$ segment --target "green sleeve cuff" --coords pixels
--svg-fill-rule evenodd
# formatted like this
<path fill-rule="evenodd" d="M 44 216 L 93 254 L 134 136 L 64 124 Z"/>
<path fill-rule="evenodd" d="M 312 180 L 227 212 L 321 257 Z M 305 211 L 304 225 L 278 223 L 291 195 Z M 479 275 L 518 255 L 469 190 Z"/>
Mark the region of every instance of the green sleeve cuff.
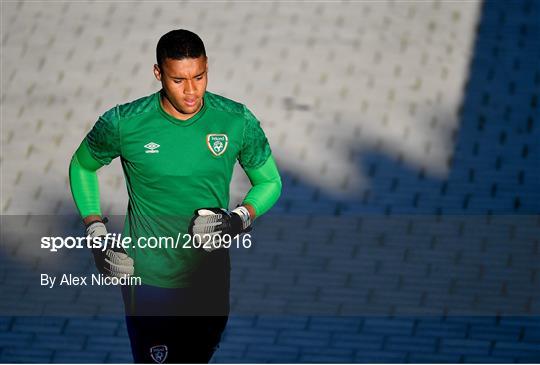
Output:
<path fill-rule="evenodd" d="M 244 199 L 243 204 L 250 204 L 255 210 L 257 217 L 267 212 L 277 201 L 281 193 L 282 183 L 275 161 L 272 155 L 270 155 L 264 164 L 258 168 L 250 169 L 244 169 L 252 185 L 252 187 Z"/>

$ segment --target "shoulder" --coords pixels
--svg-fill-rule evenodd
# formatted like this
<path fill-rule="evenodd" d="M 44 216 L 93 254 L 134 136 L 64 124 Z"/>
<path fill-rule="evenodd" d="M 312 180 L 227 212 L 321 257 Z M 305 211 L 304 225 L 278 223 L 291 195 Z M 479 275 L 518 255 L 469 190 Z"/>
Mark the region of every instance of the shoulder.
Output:
<path fill-rule="evenodd" d="M 117 105 L 111 108 L 101 115 L 100 119 L 116 124 L 121 120 L 130 119 L 141 115 L 146 113 L 150 111 L 154 111 L 156 107 L 155 101 L 157 96 L 157 92 L 152 94 L 127 103 Z"/>
<path fill-rule="evenodd" d="M 118 105 L 112 109 L 116 109 L 116 114 L 119 119 L 129 119 L 144 114 L 148 112 L 155 111 L 156 107 L 156 99 L 159 92 L 156 92 L 144 97 L 140 98 L 128 103 Z"/>
<path fill-rule="evenodd" d="M 207 103 L 208 108 L 218 111 L 231 114 L 236 114 L 239 116 L 244 116 L 247 110 L 246 106 L 243 104 L 223 96 L 206 91 L 205 96 L 205 100 Z"/>

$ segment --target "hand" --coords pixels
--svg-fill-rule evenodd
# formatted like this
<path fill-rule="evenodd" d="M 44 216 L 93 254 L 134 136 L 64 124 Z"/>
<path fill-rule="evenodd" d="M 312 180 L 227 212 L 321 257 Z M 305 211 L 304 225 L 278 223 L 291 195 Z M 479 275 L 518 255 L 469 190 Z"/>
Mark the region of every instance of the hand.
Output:
<path fill-rule="evenodd" d="M 101 247 L 92 249 L 96 266 L 99 272 L 108 276 L 120 278 L 134 274 L 134 263 L 133 259 L 129 257 L 123 248 L 109 239 L 107 239 L 107 231 L 104 223 L 108 222 L 105 217 L 104 222 L 100 221 L 94 221 L 89 224 L 86 229 L 86 235 L 92 238 L 100 237 L 102 244 L 107 243 L 105 251 Z"/>
<path fill-rule="evenodd" d="M 209 252 L 221 247 L 221 237 L 224 235 L 229 235 L 233 238 L 239 234 L 250 230 L 251 222 L 251 218 L 247 208 L 240 206 L 231 211 L 220 208 L 204 208 L 198 209 L 194 212 L 194 216 L 191 220 L 189 227 L 189 232 L 195 243 L 208 242 L 211 244 L 204 244 L 202 248 Z M 212 238 L 208 241 L 203 237 L 208 234 Z"/>

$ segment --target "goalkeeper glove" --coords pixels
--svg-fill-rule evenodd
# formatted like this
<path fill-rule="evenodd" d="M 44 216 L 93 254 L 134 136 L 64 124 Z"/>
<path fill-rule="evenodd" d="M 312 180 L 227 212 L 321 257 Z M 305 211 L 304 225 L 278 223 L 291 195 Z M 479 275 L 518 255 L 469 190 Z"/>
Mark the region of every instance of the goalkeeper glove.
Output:
<path fill-rule="evenodd" d="M 231 211 L 220 208 L 203 208 L 195 210 L 194 216 L 191 220 L 189 227 L 189 233 L 192 237 L 195 243 L 208 242 L 211 244 L 203 244 L 203 249 L 210 252 L 221 247 L 221 238 L 225 235 L 229 235 L 233 238 L 239 234 L 251 230 L 251 218 L 247 209 L 242 206 L 240 206 Z M 206 241 L 204 236 L 209 236 L 210 240 Z"/>
<path fill-rule="evenodd" d="M 100 247 L 93 247 L 96 245 L 92 245 L 92 250 L 96 266 L 100 273 L 108 276 L 120 278 L 134 274 L 134 263 L 133 259 L 129 257 L 123 248 L 117 243 L 110 239 L 107 239 L 107 231 L 104 223 L 108 222 L 106 217 L 102 221 L 95 221 L 88 224 L 86 230 L 86 235 L 91 237 L 91 239 L 99 237 L 102 245 L 106 245 L 106 249 L 104 250 Z"/>

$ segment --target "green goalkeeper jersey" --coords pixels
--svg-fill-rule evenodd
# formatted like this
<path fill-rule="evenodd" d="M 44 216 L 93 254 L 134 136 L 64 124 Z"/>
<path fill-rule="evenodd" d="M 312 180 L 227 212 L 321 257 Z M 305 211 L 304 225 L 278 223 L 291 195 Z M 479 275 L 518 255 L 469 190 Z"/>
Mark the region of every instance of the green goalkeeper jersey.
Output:
<path fill-rule="evenodd" d="M 201 111 L 187 120 L 178 120 L 164 111 L 160 102 L 160 92 L 111 109 L 101 116 L 84 140 L 94 158 L 103 164 L 109 164 L 115 157 L 120 157 L 129 196 L 129 200 L 123 234 L 136 242 L 150 243 L 149 237 L 171 237 L 175 242 L 180 234 L 181 239 L 175 248 L 170 241 L 166 244 L 162 240 L 162 247 L 150 248 L 135 244 L 126 251 L 135 260 L 135 275 L 140 277 L 145 284 L 169 288 L 189 286 L 191 277 L 207 252 L 185 245 L 188 224 L 196 208 L 217 207 L 228 208 L 230 180 L 236 160 L 246 169 L 256 168 L 264 164 L 271 153 L 267 139 L 258 121 L 244 105 L 206 91 Z"/>

